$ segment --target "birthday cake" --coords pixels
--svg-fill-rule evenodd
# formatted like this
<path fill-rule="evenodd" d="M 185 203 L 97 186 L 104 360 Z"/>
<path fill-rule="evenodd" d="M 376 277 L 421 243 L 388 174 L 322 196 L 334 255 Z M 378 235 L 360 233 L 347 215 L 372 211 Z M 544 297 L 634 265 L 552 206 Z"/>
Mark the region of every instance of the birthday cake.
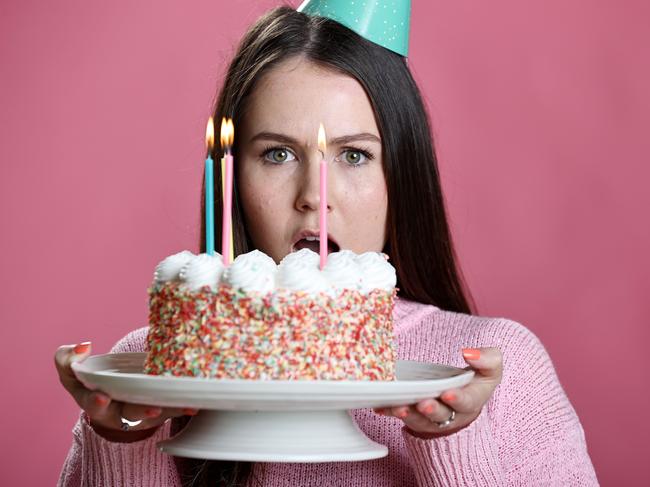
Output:
<path fill-rule="evenodd" d="M 382 253 L 368 252 L 358 255 L 346 250 L 329 254 L 324 268 L 320 270 L 318 254 L 306 248 L 285 256 L 278 266 L 268 255 L 256 250 L 239 256 L 226 268 L 219 254 L 193 254 L 187 251 L 169 256 L 158 265 L 149 291 L 150 301 L 148 344 L 145 372 L 149 374 L 202 377 L 222 379 L 281 380 L 395 380 L 395 352 L 393 344 L 392 316 L 396 279 L 395 271 Z"/>

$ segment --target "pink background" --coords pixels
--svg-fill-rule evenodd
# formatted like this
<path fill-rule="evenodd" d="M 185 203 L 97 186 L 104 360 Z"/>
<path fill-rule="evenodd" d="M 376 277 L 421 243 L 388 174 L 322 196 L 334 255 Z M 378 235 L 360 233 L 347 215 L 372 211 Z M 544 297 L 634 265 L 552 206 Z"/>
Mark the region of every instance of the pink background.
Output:
<path fill-rule="evenodd" d="M 513 318 L 532 329 L 548 348 L 561 380 L 584 425 L 592 458 L 602 485 L 647 485 L 647 411 L 650 406 L 647 371 L 650 306 L 648 196 L 648 128 L 650 124 L 649 3 L 604 1 L 487 2 L 414 0 L 410 63 L 432 113 L 444 186 L 460 258 L 481 314 Z M 51 357 L 58 345 L 92 339 L 96 353 L 106 352 L 126 332 L 146 323 L 146 292 L 155 264 L 164 256 L 184 248 L 196 250 L 204 128 L 216 87 L 235 45 L 247 25 L 277 0 L 96 2 L 4 0 L 0 5 L 0 223 L 1 233 L 3 379 L 0 452 L 3 485 L 52 485 L 70 445 L 78 407 L 59 385 Z"/>

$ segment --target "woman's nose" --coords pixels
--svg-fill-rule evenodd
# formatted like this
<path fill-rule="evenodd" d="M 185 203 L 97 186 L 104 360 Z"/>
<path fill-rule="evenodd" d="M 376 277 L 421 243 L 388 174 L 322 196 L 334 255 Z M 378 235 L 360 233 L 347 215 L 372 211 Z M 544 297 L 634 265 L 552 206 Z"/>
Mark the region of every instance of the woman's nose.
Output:
<path fill-rule="evenodd" d="M 314 211 L 318 211 L 320 203 L 320 156 L 310 159 L 309 163 L 305 165 L 300 173 L 298 188 L 295 204 L 296 209 L 301 212 Z M 328 197 L 328 211 L 332 208 Z"/>

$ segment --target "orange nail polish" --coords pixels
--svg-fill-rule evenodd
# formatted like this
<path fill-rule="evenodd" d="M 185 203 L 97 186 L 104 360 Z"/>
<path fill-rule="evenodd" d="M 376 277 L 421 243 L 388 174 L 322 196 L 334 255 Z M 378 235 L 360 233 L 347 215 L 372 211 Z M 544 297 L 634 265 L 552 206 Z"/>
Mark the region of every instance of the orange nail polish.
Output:
<path fill-rule="evenodd" d="M 183 408 L 182 410 L 183 414 L 191 416 L 196 416 L 194 415 L 198 414 L 198 410 L 193 408 Z"/>
<path fill-rule="evenodd" d="M 446 392 L 441 395 L 442 399 L 447 402 L 452 402 L 456 400 L 456 395 L 452 392 Z"/>
<path fill-rule="evenodd" d="M 472 360 L 476 360 L 480 359 L 481 354 L 479 349 L 471 348 L 467 348 L 462 350 L 463 355 L 465 359 Z"/>
<path fill-rule="evenodd" d="M 409 412 L 408 410 L 401 410 L 397 415 L 398 417 L 402 419 L 408 416 Z"/>
<path fill-rule="evenodd" d="M 161 408 L 157 407 L 153 407 L 151 408 L 146 408 L 145 411 L 145 415 L 150 418 L 154 418 L 159 416 L 161 414 L 162 410 Z"/>
<path fill-rule="evenodd" d="M 433 411 L 433 405 L 431 404 L 427 404 L 423 409 L 424 414 L 431 414 Z"/>
<path fill-rule="evenodd" d="M 104 395 L 102 394 L 95 394 L 93 398 L 94 403 L 98 406 L 103 406 L 107 405 L 110 401 L 110 399 Z"/>
<path fill-rule="evenodd" d="M 83 342 L 79 344 L 76 345 L 73 350 L 74 354 L 78 354 L 77 355 L 85 353 L 88 351 L 91 345 L 91 342 L 87 341 L 89 342 Z"/>

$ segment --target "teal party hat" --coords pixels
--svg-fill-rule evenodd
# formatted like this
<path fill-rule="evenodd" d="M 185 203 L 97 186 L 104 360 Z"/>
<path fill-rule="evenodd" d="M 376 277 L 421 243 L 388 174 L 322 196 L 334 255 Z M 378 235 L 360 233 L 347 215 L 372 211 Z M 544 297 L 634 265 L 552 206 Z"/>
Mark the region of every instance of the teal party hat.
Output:
<path fill-rule="evenodd" d="M 406 57 L 408 53 L 411 1 L 407 0 L 306 0 L 296 10 L 310 15 L 330 18 L 349 28 L 368 40 Z"/>

